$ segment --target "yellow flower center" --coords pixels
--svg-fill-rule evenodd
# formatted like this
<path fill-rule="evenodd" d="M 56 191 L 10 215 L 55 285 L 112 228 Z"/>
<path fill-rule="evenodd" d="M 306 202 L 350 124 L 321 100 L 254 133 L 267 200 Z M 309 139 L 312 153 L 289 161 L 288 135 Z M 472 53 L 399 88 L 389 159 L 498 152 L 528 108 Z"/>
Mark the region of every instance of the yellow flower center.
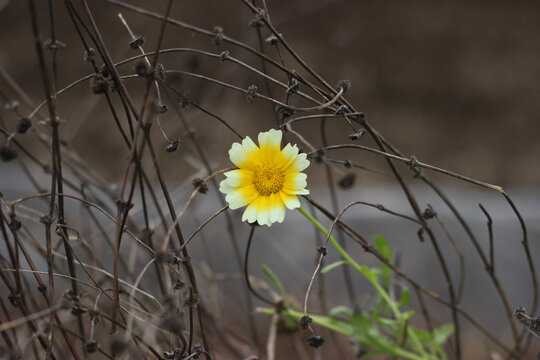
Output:
<path fill-rule="evenodd" d="M 254 184 L 256 189 L 260 195 L 264 196 L 268 196 L 272 194 L 278 193 L 282 189 L 284 181 L 284 174 L 280 171 L 271 167 L 265 166 L 259 166 L 254 172 Z"/>

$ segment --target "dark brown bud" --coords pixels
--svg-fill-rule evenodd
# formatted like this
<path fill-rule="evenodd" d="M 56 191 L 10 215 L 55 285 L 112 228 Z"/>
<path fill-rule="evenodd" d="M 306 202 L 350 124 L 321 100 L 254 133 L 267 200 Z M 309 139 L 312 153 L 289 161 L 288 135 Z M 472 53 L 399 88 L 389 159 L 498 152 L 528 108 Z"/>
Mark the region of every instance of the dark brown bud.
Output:
<path fill-rule="evenodd" d="M 89 49 L 85 51 L 84 56 L 84 60 L 87 64 L 88 63 L 95 61 L 95 56 L 96 52 L 93 48 L 89 48 Z"/>
<path fill-rule="evenodd" d="M 179 139 L 175 139 L 175 140 L 169 143 L 165 148 L 166 152 L 173 152 L 177 150 L 179 146 L 180 142 Z"/>
<path fill-rule="evenodd" d="M 112 340 L 110 345 L 112 353 L 115 355 L 119 355 L 120 354 L 126 349 L 128 344 L 127 343 L 122 336 L 114 336 Z"/>
<path fill-rule="evenodd" d="M 87 353 L 93 353 L 97 351 L 98 349 L 98 345 L 97 341 L 93 340 L 89 340 L 85 345 L 85 349 Z"/>
<path fill-rule="evenodd" d="M 208 192 L 208 187 L 206 183 L 201 179 L 199 178 L 195 178 L 192 182 L 192 183 L 196 189 L 197 188 L 200 193 L 205 194 Z"/>
<path fill-rule="evenodd" d="M 423 215 L 424 219 L 430 219 L 436 216 L 437 215 L 435 211 L 430 207 L 429 207 L 424 210 Z"/>
<path fill-rule="evenodd" d="M 31 127 L 32 125 L 30 119 L 26 118 L 20 118 L 16 129 L 17 133 L 22 134 L 26 133 Z"/>
<path fill-rule="evenodd" d="M 348 138 L 348 139 L 353 141 L 357 141 L 361 139 L 365 133 L 365 130 L 363 129 L 361 129 L 356 132 L 349 135 Z"/>
<path fill-rule="evenodd" d="M 323 345 L 323 344 L 325 340 L 322 336 L 319 336 L 313 335 L 309 337 L 306 343 L 307 343 L 307 345 L 311 347 L 318 348 Z"/>
<path fill-rule="evenodd" d="M 297 92 L 299 88 L 299 84 L 300 85 L 298 81 L 295 77 L 291 77 L 289 81 L 288 86 L 286 90 L 286 93 L 289 95 Z"/>
<path fill-rule="evenodd" d="M 343 80 L 338 81 L 335 87 L 335 89 L 339 91 L 339 90 L 343 89 L 343 92 L 346 92 L 351 87 L 351 83 L 350 80 L 345 79 Z"/>
<path fill-rule="evenodd" d="M 97 74 L 92 77 L 92 78 L 90 82 L 90 86 L 94 94 L 98 94 L 105 93 L 108 91 L 109 86 L 107 80 L 101 75 Z"/>
<path fill-rule="evenodd" d="M 144 37 L 139 36 L 139 37 L 136 38 L 129 43 L 130 48 L 135 50 L 139 48 L 139 46 L 143 45 L 145 41 Z"/>
<path fill-rule="evenodd" d="M 350 188 L 354 185 L 356 178 L 356 174 L 354 173 L 350 173 L 348 174 L 347 174 L 339 180 L 338 184 L 342 189 L 346 189 Z"/>
<path fill-rule="evenodd" d="M 273 34 L 272 34 L 266 38 L 265 41 L 268 45 L 276 45 L 279 41 L 279 39 Z"/>
<path fill-rule="evenodd" d="M 306 315 L 304 315 L 299 321 L 299 325 L 301 329 L 306 330 L 311 325 L 313 320 L 312 319 L 310 316 Z"/>
<path fill-rule="evenodd" d="M 257 95 L 257 86 L 255 85 L 250 85 L 247 90 L 247 98 L 248 102 L 252 103 L 255 99 Z"/>
<path fill-rule="evenodd" d="M 223 28 L 219 26 L 215 26 L 213 30 L 214 34 L 214 41 L 215 45 L 220 45 L 222 41 L 224 36 L 223 32 Z"/>
<path fill-rule="evenodd" d="M 5 146 L 0 149 L 0 157 L 4 162 L 8 162 L 16 158 L 17 156 L 17 151 L 11 147 L 7 146 Z"/>
<path fill-rule="evenodd" d="M 146 62 L 145 62 L 141 60 L 135 65 L 135 72 L 140 76 L 147 76 L 150 74 L 150 70 Z"/>

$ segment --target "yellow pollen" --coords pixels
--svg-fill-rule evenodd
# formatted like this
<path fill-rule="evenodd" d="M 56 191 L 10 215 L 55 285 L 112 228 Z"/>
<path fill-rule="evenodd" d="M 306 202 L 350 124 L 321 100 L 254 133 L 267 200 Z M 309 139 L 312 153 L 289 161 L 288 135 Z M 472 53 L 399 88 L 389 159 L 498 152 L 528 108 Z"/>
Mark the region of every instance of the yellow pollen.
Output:
<path fill-rule="evenodd" d="M 272 194 L 278 193 L 282 189 L 284 181 L 284 176 L 281 171 L 278 170 L 271 167 L 263 166 L 259 166 L 254 172 L 254 184 L 256 189 L 260 195 L 264 196 L 268 196 Z"/>

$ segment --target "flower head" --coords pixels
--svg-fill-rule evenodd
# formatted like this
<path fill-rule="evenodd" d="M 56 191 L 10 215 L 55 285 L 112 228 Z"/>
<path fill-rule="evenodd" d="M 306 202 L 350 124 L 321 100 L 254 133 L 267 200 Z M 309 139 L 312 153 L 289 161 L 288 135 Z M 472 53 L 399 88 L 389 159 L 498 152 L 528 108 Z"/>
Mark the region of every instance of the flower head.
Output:
<path fill-rule="evenodd" d="M 301 207 L 297 195 L 310 194 L 305 188 L 307 175 L 300 172 L 310 165 L 305 153 L 299 154 L 298 146 L 288 144 L 281 150 L 282 131 L 273 129 L 258 134 L 259 147 L 254 143 L 250 137 L 246 137 L 241 143 L 233 143 L 229 153 L 230 159 L 239 168 L 225 173 L 226 178 L 220 184 L 220 191 L 226 195 L 226 199 L 231 209 L 236 209 L 248 205 L 243 214 L 242 221 L 257 222 L 261 225 L 269 226 L 275 222 L 283 222 L 286 208 L 293 209 Z"/>

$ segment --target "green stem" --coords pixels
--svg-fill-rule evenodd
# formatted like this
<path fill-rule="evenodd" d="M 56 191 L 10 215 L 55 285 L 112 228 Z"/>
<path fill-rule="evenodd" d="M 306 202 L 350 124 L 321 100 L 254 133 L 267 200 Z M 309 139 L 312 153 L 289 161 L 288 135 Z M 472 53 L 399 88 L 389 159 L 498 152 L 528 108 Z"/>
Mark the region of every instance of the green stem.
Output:
<path fill-rule="evenodd" d="M 373 285 L 389 306 L 396 317 L 396 318 L 401 320 L 401 313 L 395 304 L 390 298 L 384 289 L 379 285 L 377 281 L 370 277 L 365 275 L 368 270 L 366 266 L 362 266 L 357 263 L 339 244 L 331 234 L 329 240 L 335 249 L 339 252 L 342 257 L 348 264 L 352 266 L 360 273 L 366 277 L 367 280 Z M 297 210 L 301 213 L 319 229 L 323 233 L 328 237 L 328 231 L 314 218 L 301 207 Z"/>
<path fill-rule="evenodd" d="M 329 241 L 347 263 L 364 276 L 375 288 L 380 295 L 388 305 L 396 318 L 401 322 L 402 333 L 405 329 L 406 325 L 406 321 L 403 319 L 402 314 L 397 306 L 382 286 L 378 282 L 375 276 L 370 276 L 372 273 L 368 267 L 364 265 L 360 265 L 344 250 L 330 233 Z M 311 222 L 323 233 L 328 237 L 328 231 L 313 217 L 300 206 L 297 210 L 306 217 Z M 408 334 L 418 351 L 424 356 L 426 355 L 422 345 L 414 332 L 409 330 Z"/>
<path fill-rule="evenodd" d="M 357 271 L 361 272 L 361 266 L 353 260 L 343 248 L 339 244 L 331 234 L 329 239 L 332 244 L 340 254 L 347 263 L 354 267 Z M 319 229 L 324 235 L 328 236 L 328 231 L 314 218 L 301 207 L 296 209 L 301 213 Z"/>
<path fill-rule="evenodd" d="M 425 351 L 424 347 L 418 338 L 414 329 L 407 327 L 407 334 L 411 340 L 412 344 L 412 348 L 419 352 L 422 356 L 422 358 L 424 358 L 428 357 L 427 353 Z"/>
<path fill-rule="evenodd" d="M 309 314 L 315 324 L 322 326 L 328 329 L 350 337 L 354 337 L 359 341 L 358 335 L 354 327 L 350 325 L 323 315 Z M 401 348 L 392 348 L 389 354 L 403 359 L 418 360 L 425 360 L 425 357 L 417 355 L 411 352 Z M 297 311 L 287 307 L 280 312 L 280 316 L 286 316 L 293 319 L 297 322 L 305 315 L 301 312 Z M 257 310 L 262 314 L 272 315 L 276 314 L 275 309 L 267 308 L 262 308 Z M 365 338 L 364 337 L 362 343 L 367 343 L 374 340 Z"/>

